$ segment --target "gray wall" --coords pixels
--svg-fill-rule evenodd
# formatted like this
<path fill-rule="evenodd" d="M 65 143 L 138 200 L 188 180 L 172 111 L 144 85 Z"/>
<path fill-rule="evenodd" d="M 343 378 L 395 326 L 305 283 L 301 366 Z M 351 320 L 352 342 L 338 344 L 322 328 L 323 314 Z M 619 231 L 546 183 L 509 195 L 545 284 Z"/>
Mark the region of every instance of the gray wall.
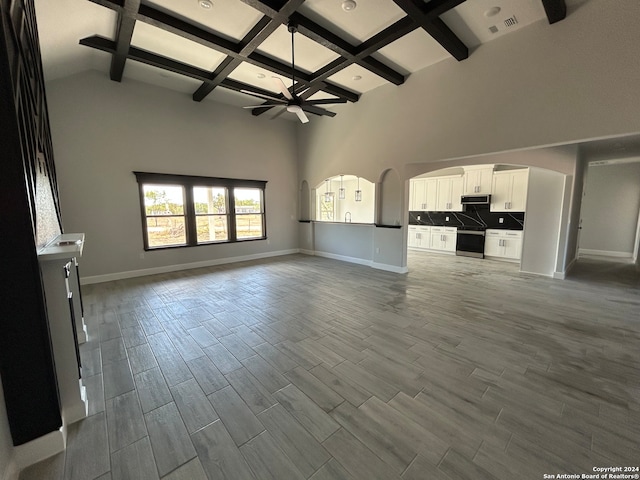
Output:
<path fill-rule="evenodd" d="M 3 390 L 0 381 L 0 480 L 8 479 L 9 470 L 12 466 L 13 446 L 7 418 Z"/>
<path fill-rule="evenodd" d="M 298 193 L 295 124 L 284 120 L 268 121 L 239 108 L 206 101 L 197 104 L 187 95 L 133 81 L 111 82 L 105 72 L 88 72 L 47 84 L 47 89 L 65 232 L 86 232 L 86 245 L 82 263 L 84 277 L 88 277 L 236 257 L 267 254 L 298 248 Z M 167 173 L 267 180 L 266 199 L 268 240 L 164 250 L 143 253 L 139 199 L 134 170 Z"/>
<path fill-rule="evenodd" d="M 588 250 L 631 257 L 634 249 L 640 205 L 640 163 L 635 163 L 588 167 L 582 211 L 582 229 L 579 246 L 581 251 Z"/>

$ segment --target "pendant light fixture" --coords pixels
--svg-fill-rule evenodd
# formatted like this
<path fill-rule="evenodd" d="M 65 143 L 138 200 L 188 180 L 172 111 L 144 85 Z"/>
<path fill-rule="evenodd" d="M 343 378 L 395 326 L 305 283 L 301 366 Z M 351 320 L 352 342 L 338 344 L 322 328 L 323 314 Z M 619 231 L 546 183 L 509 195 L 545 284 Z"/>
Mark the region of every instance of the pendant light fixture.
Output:
<path fill-rule="evenodd" d="M 358 202 L 362 201 L 362 191 L 360 190 L 359 181 L 359 177 L 357 177 L 357 189 L 355 192 L 355 201 Z"/>
<path fill-rule="evenodd" d="M 345 175 L 340 175 L 340 182 L 339 195 L 339 199 L 345 199 L 346 197 L 346 191 L 344 187 L 343 186 L 343 176 Z"/>
<path fill-rule="evenodd" d="M 326 179 L 325 182 L 325 187 L 326 185 L 324 198 L 325 202 L 331 202 L 331 198 L 332 192 L 329 191 L 329 179 Z"/>

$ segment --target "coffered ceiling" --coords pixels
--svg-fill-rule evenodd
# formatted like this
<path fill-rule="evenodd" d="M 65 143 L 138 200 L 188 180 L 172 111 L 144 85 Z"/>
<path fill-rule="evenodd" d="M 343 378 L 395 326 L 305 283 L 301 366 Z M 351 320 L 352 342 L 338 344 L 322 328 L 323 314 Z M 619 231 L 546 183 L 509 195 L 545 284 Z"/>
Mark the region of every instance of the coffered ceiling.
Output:
<path fill-rule="evenodd" d="M 284 99 L 272 77 L 281 77 L 289 91 L 309 100 L 324 99 L 357 102 L 361 95 L 384 84 L 402 85 L 412 73 L 451 57 L 463 62 L 480 45 L 539 21 L 554 23 L 563 19 L 566 13 L 565 0 L 358 0 L 354 9 L 346 11 L 341 0 L 57 0 L 35 0 L 45 77 L 52 80 L 90 69 L 102 71 L 116 81 L 130 78 L 190 94 L 195 102 L 207 99 L 244 106 L 261 104 L 260 94 Z M 291 35 L 287 24 L 295 24 L 295 86 L 292 82 Z M 323 105 L 308 113 L 335 116 L 331 105 Z M 266 107 L 246 112 L 274 116 Z"/>

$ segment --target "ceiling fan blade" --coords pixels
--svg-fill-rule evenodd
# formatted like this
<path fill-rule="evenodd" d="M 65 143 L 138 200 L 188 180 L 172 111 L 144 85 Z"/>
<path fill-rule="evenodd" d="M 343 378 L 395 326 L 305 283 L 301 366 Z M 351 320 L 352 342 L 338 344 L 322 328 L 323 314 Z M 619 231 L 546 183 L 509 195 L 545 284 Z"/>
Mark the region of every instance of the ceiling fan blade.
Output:
<path fill-rule="evenodd" d="M 283 104 L 262 104 L 260 105 L 243 106 L 242 108 L 245 109 L 252 109 L 263 108 L 267 109 L 272 108 L 277 106 L 281 106 Z"/>
<path fill-rule="evenodd" d="M 297 109 L 295 113 L 296 113 L 302 124 L 310 122 L 308 118 L 302 109 Z"/>
<path fill-rule="evenodd" d="M 336 113 L 325 109 L 304 103 L 302 106 L 302 109 L 307 112 L 312 113 L 316 115 L 323 116 L 327 116 L 332 117 L 336 116 Z"/>
<path fill-rule="evenodd" d="M 275 114 L 271 117 L 272 120 L 275 119 L 280 116 L 287 111 L 286 108 L 287 107 L 283 107 Z"/>
<path fill-rule="evenodd" d="M 274 82 L 277 87 L 281 92 L 283 96 L 289 100 L 293 100 L 293 97 L 289 91 L 286 87 L 283 81 L 278 77 L 272 76 L 272 78 Z"/>
<path fill-rule="evenodd" d="M 305 103 L 308 105 L 321 105 L 340 104 L 347 103 L 347 100 L 342 98 L 336 98 L 332 99 L 327 99 L 307 100 Z"/>
<path fill-rule="evenodd" d="M 239 92 L 253 96 L 258 98 L 265 99 L 275 102 L 279 104 L 284 104 L 288 103 L 284 100 L 280 98 L 270 96 L 246 90 L 242 90 Z"/>

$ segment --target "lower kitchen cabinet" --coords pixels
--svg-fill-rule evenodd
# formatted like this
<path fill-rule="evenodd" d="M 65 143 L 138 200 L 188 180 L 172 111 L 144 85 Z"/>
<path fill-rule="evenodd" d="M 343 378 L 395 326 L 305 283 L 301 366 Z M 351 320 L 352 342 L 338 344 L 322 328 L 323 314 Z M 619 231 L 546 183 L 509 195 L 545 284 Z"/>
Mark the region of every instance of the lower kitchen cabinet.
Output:
<path fill-rule="evenodd" d="M 419 248 L 426 249 L 430 248 L 430 242 L 431 228 L 433 227 L 427 226 L 418 226 L 410 225 L 408 228 L 408 247 L 415 248 Z"/>
<path fill-rule="evenodd" d="M 495 229 L 486 229 L 485 246 L 485 256 L 517 261 L 521 260 L 522 244 L 522 231 L 505 230 Z"/>
<path fill-rule="evenodd" d="M 437 250 L 447 252 L 455 252 L 456 248 L 457 232 L 457 227 L 431 227 L 431 244 L 430 248 L 433 250 Z"/>

